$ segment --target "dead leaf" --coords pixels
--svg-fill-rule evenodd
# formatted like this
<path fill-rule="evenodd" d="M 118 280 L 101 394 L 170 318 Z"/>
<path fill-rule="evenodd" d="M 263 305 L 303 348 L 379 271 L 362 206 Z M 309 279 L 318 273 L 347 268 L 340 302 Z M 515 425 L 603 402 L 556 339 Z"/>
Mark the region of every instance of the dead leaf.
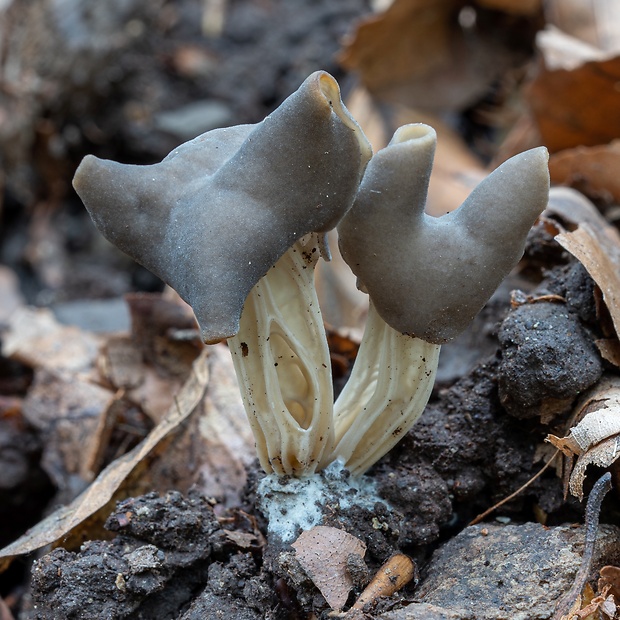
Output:
<path fill-rule="evenodd" d="M 496 29 L 502 26 L 501 18 L 488 15 L 489 19 L 478 20 L 475 37 L 470 36 L 469 30 L 458 21 L 463 4 L 457 0 L 395 0 L 383 13 L 369 17 L 359 23 L 355 32 L 346 44 L 339 58 L 342 65 L 350 71 L 357 71 L 364 86 L 376 97 L 402 103 L 420 109 L 460 110 L 476 101 L 486 92 L 490 84 L 510 67 L 523 61 L 523 54 L 510 49 L 506 43 L 509 38 L 496 37 Z M 476 12 L 473 8 L 470 12 L 476 20 Z M 523 36 L 523 23 L 520 27 Z"/>
<path fill-rule="evenodd" d="M 223 530 L 225 536 L 228 539 L 241 549 L 250 549 L 259 546 L 261 542 L 254 533 L 235 530 Z"/>
<path fill-rule="evenodd" d="M 556 236 L 558 243 L 577 258 L 583 265 L 602 292 L 605 304 L 611 316 L 616 333 L 616 335 L 620 335 L 620 235 L 617 230 L 607 224 L 603 227 L 594 227 L 589 223 L 581 223 L 576 231 L 561 234 Z"/>
<path fill-rule="evenodd" d="M 332 609 L 339 611 L 344 605 L 353 586 L 353 582 L 347 570 L 347 559 L 349 555 L 353 554 L 363 557 L 366 550 L 365 544 L 355 537 L 340 529 L 324 526 L 318 526 L 303 532 L 292 545 L 296 552 L 296 557 L 300 564 L 324 597 Z"/>
<path fill-rule="evenodd" d="M 545 29 L 538 33 L 536 39 L 537 46 L 543 57 L 546 68 L 550 70 L 556 70 L 561 69 L 570 71 L 578 68 L 587 62 L 607 60 L 615 55 L 615 53 L 607 53 L 599 47 L 570 34 L 548 23 Z"/>
<path fill-rule="evenodd" d="M 23 403 L 23 415 L 28 422 L 40 431 L 44 440 L 44 449 L 42 457 L 42 466 L 62 494 L 56 501 L 65 501 L 74 497 L 76 493 L 82 490 L 91 477 L 88 467 L 88 447 L 102 417 L 112 403 L 114 394 L 107 389 L 78 378 L 68 373 L 55 373 L 43 368 L 36 371 L 34 381 Z"/>
<path fill-rule="evenodd" d="M 23 307 L 14 312 L 9 322 L 8 331 L 3 335 L 2 351 L 3 355 L 16 360 L 32 368 L 43 368 L 54 372 L 67 371 L 76 372 L 92 372 L 102 341 L 99 336 L 72 326 L 64 326 L 58 323 L 50 310 L 42 308 L 38 309 Z"/>
<path fill-rule="evenodd" d="M 179 463 L 179 471 L 188 470 L 192 477 L 190 485 L 194 484 L 204 495 L 217 498 L 223 507 L 232 507 L 241 505 L 243 490 L 247 481 L 246 467 L 256 460 L 255 440 L 242 401 L 230 353 L 225 345 L 210 347 L 210 382 L 204 398 L 205 414 L 192 419 L 185 434 L 192 442 L 194 451 L 198 451 L 194 463 L 187 464 L 187 456 L 193 452 L 180 446 L 175 452 L 186 461 Z M 169 468 L 171 463 L 162 461 L 162 465 Z"/>
<path fill-rule="evenodd" d="M 104 378 L 116 389 L 128 390 L 137 387 L 143 380 L 142 354 L 127 335 L 122 335 L 109 337 L 103 346 L 101 356 L 98 362 L 100 371 Z"/>
<path fill-rule="evenodd" d="M 525 90 L 525 95 L 541 136 L 542 142 L 552 153 L 580 146 L 594 146 L 607 143 L 620 137 L 620 116 L 617 112 L 620 107 L 620 92 L 616 86 L 620 79 L 620 55 L 610 59 L 586 62 L 571 70 L 547 68 L 541 64 L 537 75 Z"/>
<path fill-rule="evenodd" d="M 550 190 L 548 205 L 542 215 L 548 218 L 559 218 L 566 229 L 573 230 L 583 223 L 587 223 L 594 228 L 604 230 L 609 226 L 608 222 L 604 219 L 599 210 L 582 194 L 576 190 L 566 187 L 552 187 Z"/>
<path fill-rule="evenodd" d="M 607 338 L 605 339 L 599 339 L 595 341 L 595 343 L 603 359 L 619 368 L 620 368 L 620 341 L 616 338 Z"/>
<path fill-rule="evenodd" d="M 620 600 L 620 567 L 614 566 L 606 566 L 601 568 L 598 588 L 601 592 L 605 586 L 609 585 L 610 587 L 609 593 L 613 595 L 616 600 Z"/>
<path fill-rule="evenodd" d="M 614 435 L 594 446 L 578 458 L 570 477 L 569 489 L 571 493 L 581 501 L 583 498 L 583 484 L 586 476 L 587 468 L 591 465 L 603 468 L 607 468 L 620 458 L 620 436 Z"/>
<path fill-rule="evenodd" d="M 159 294 L 134 293 L 124 296 L 130 310 L 132 339 L 146 362 L 155 366 L 174 376 L 185 377 L 195 359 L 203 347 L 193 312 L 190 306 L 181 300 L 177 293 Z"/>
<path fill-rule="evenodd" d="M 565 149 L 551 156 L 549 162 L 550 177 L 553 183 L 575 187 L 590 198 L 604 201 L 608 203 L 620 203 L 620 177 L 617 172 L 620 168 L 620 140 L 614 140 L 608 144 L 586 147 L 581 146 L 571 149 Z"/>
<path fill-rule="evenodd" d="M 149 458 L 170 435 L 174 433 L 192 413 L 200 402 L 209 381 L 208 356 L 205 350 L 194 363 L 192 373 L 175 399 L 175 403 L 161 423 L 153 429 L 149 436 L 131 451 L 110 464 L 84 492 L 68 505 L 61 508 L 50 515 L 17 540 L 0 551 L 0 571 L 4 571 L 16 556 L 27 554 L 69 536 L 89 518 L 96 518 L 96 514 L 115 498 L 117 492 L 130 475 L 141 472 Z"/>

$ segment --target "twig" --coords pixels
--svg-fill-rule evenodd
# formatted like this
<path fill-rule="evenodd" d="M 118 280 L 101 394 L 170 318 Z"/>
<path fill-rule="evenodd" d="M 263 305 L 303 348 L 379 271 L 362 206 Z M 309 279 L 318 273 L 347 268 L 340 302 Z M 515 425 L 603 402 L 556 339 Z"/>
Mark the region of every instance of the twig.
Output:
<path fill-rule="evenodd" d="M 582 591 L 588 576 L 593 555 L 598 530 L 599 518 L 602 502 L 606 494 L 611 488 L 611 473 L 607 472 L 594 484 L 587 501 L 585 517 L 585 543 L 583 555 L 580 567 L 576 575 L 572 586 L 568 592 L 560 598 L 556 605 L 555 611 L 552 620 L 561 620 L 570 610 L 573 604 Z"/>
<path fill-rule="evenodd" d="M 511 500 L 519 494 L 537 479 L 552 463 L 560 451 L 557 450 L 547 462 L 537 473 L 518 489 L 473 519 L 469 524 L 469 526 L 474 525 L 480 522 L 499 507 Z"/>

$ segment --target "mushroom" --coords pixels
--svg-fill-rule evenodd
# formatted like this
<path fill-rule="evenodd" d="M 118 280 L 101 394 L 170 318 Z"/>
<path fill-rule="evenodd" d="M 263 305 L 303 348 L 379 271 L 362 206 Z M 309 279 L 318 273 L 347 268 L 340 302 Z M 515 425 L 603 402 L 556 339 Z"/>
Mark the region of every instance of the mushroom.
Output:
<path fill-rule="evenodd" d="M 193 308 L 206 344 L 228 339 L 261 464 L 267 472 L 298 475 L 312 473 L 330 450 L 333 439 L 332 413 L 333 397 L 330 362 L 324 329 L 313 284 L 313 267 L 321 250 L 326 257 L 329 253 L 320 236 L 334 227 L 351 205 L 372 150 L 367 140 L 342 103 L 337 82 L 326 72 L 315 72 L 272 114 L 258 124 L 213 130 L 177 148 L 160 163 L 148 166 L 125 165 L 87 155 L 77 170 L 73 183 L 96 225 L 107 239 L 163 279 Z"/>
<path fill-rule="evenodd" d="M 549 182 L 545 149 L 535 149 L 509 160 L 480 184 L 458 210 L 435 220 L 423 213 L 435 144 L 435 132 L 426 125 L 401 126 L 388 146 L 373 157 L 367 140 L 340 100 L 337 82 L 325 72 L 316 72 L 261 124 L 213 130 L 177 148 L 160 163 L 150 166 L 124 165 L 87 156 L 76 172 L 74 185 L 102 234 L 169 284 L 192 306 L 206 344 L 228 339 L 260 462 L 267 473 L 305 477 L 339 459 L 354 475 L 363 473 L 398 441 L 421 415 L 432 389 L 441 344 L 464 329 L 522 254 L 527 230 L 546 205 Z M 329 352 L 314 283 L 313 269 L 319 256 L 330 257 L 324 234 L 338 223 L 343 256 L 370 297 L 369 318 L 351 378 L 334 405 Z"/>
<path fill-rule="evenodd" d="M 387 147 L 374 155 L 366 170 L 354 205 L 337 227 L 343 257 L 358 278 L 358 286 L 369 294 L 370 304 L 368 321 L 351 377 L 336 403 L 334 413 L 335 437 L 334 457 L 342 458 L 352 473 L 362 473 L 392 447 L 420 416 L 430 395 L 437 366 L 440 345 L 454 338 L 465 329 L 523 254 L 527 234 L 535 220 L 547 205 L 549 188 L 548 155 L 545 148 L 533 149 L 509 159 L 477 186 L 458 209 L 439 218 L 428 216 L 424 211 L 436 140 L 435 130 L 424 124 L 410 124 L 398 129 Z"/>
<path fill-rule="evenodd" d="M 73 183 L 100 232 L 110 241 L 174 288 L 193 307 L 205 343 L 214 343 L 237 334 L 244 301 L 255 284 L 298 239 L 311 232 L 326 232 L 334 227 L 351 204 L 371 151 L 366 138 L 341 102 L 337 82 L 326 72 L 314 72 L 278 109 L 260 123 L 214 130 L 178 147 L 160 163 L 148 166 L 125 165 L 86 155 L 76 172 Z"/>

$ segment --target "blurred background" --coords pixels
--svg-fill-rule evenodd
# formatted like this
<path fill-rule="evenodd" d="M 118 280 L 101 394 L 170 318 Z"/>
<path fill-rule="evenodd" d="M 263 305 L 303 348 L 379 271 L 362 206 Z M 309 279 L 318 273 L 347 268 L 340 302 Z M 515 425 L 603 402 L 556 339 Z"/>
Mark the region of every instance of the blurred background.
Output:
<path fill-rule="evenodd" d="M 436 215 L 455 208 L 487 170 L 520 150 L 543 144 L 551 150 L 553 181 L 577 186 L 605 209 L 614 208 L 620 193 L 613 169 L 619 156 L 620 110 L 620 7 L 613 1 L 533 0 L 402 0 L 396 1 L 342 0 L 336 3 L 325 0 L 115 0 L 103 3 L 86 0 L 3 0 L 0 6 L 0 260 L 4 280 L 19 280 L 19 292 L 28 303 L 54 306 L 62 316 L 76 300 L 116 299 L 131 290 L 159 290 L 159 281 L 109 246 L 95 231 L 71 186 L 72 174 L 85 153 L 129 163 L 156 163 L 177 145 L 215 127 L 260 121 L 317 68 L 328 70 L 342 83 L 343 97 L 377 149 L 388 142 L 394 129 L 405 122 L 425 121 L 437 127 L 440 138 L 428 209 Z M 331 323 L 348 321 L 337 309 Z"/>

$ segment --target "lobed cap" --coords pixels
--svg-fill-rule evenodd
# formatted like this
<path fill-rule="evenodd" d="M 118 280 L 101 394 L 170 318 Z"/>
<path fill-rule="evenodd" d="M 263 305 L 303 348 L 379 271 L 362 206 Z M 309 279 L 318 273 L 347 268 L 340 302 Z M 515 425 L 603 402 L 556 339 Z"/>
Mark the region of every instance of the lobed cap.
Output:
<path fill-rule="evenodd" d="M 311 232 L 325 232 L 335 227 L 352 203 L 371 152 L 369 142 L 342 103 L 337 82 L 326 72 L 315 72 L 277 110 L 258 124 L 216 129 L 178 147 L 160 163 L 147 166 L 125 165 L 87 155 L 77 170 L 73 183 L 100 232 L 111 242 L 165 281 L 192 306 L 206 344 L 236 335 L 245 299 L 254 285 L 297 239 Z"/>
<path fill-rule="evenodd" d="M 461 334 L 522 256 L 528 231 L 547 204 L 549 188 L 548 153 L 544 147 L 529 150 L 506 161 L 477 186 L 459 209 L 438 218 L 427 215 L 424 211 L 436 142 L 436 132 L 426 124 L 410 124 L 398 129 L 388 146 L 373 156 L 366 170 L 354 205 L 338 226 L 340 248 L 344 258 L 358 278 L 359 283 L 369 294 L 379 314 L 387 324 L 396 330 L 435 344 L 441 344 Z"/>

